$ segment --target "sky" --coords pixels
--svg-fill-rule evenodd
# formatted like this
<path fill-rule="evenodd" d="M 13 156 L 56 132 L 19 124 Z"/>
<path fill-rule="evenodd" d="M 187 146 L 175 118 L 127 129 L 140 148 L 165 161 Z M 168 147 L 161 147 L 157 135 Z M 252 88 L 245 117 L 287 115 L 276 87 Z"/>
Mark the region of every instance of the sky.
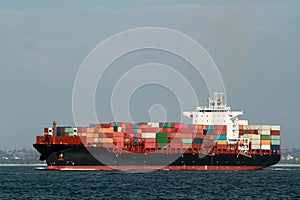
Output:
<path fill-rule="evenodd" d="M 72 1 L 0 1 L 0 124 L 2 130 L 0 134 L 0 150 L 31 148 L 36 136 L 43 134 L 43 127 L 51 127 L 53 119 L 62 125 L 73 125 L 72 100 L 73 87 L 77 73 L 84 60 L 98 44 L 115 34 L 135 28 L 148 27 L 160 27 L 176 30 L 192 38 L 204 47 L 216 64 L 222 76 L 226 90 L 227 102 L 233 110 L 243 110 L 244 114 L 240 119 L 248 119 L 250 124 L 280 124 L 282 148 L 300 147 L 300 142 L 297 125 L 300 111 L 300 95 L 299 91 L 300 57 L 300 2 L 295 1 L 188 1 Z M 190 82 L 201 105 L 205 104 L 209 93 L 202 77 L 197 75 L 189 63 L 177 56 L 170 53 L 151 49 L 144 49 L 121 57 L 111 64 L 97 87 L 95 107 L 99 121 L 108 121 L 113 120 L 110 110 L 110 98 L 115 85 L 122 75 L 132 67 L 148 63 L 160 63 L 173 67 Z M 167 119 L 176 121 L 182 117 L 176 95 L 166 87 L 150 84 L 139 88 L 133 93 L 129 102 L 129 108 L 134 121 L 150 121 L 149 110 L 154 119 L 165 114 L 164 109 L 168 114 Z M 167 80 L 175 82 L 180 90 L 186 90 L 181 82 L 171 79 L 171 75 L 161 74 Z M 185 106 L 192 110 L 198 105 L 189 105 Z M 140 74 L 141 78 L 151 76 L 148 74 Z M 159 105 L 164 105 L 163 109 Z"/>

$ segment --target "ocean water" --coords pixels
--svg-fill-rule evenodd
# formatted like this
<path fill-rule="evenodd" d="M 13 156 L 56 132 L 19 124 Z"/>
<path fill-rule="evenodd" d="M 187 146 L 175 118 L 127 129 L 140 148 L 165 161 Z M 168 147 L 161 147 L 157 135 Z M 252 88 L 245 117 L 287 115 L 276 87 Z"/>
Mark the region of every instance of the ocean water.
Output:
<path fill-rule="evenodd" d="M 300 199 L 300 167 L 272 167 L 267 169 L 256 171 L 157 171 L 145 173 L 129 173 L 118 171 L 60 171 L 36 170 L 35 167 L 23 167 L 0 167 L 0 199 L 107 199 Z"/>

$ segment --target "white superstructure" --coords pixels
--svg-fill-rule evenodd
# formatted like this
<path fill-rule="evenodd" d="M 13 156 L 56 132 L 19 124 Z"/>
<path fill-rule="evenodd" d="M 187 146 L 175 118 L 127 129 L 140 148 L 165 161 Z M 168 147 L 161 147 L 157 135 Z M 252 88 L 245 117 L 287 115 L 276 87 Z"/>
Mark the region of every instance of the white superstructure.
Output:
<path fill-rule="evenodd" d="M 208 99 L 209 105 L 208 107 L 196 107 L 196 111 L 188 112 L 183 112 L 183 115 L 188 117 L 192 119 L 192 123 L 194 124 L 213 125 L 226 125 L 227 127 L 227 139 L 228 141 L 233 140 L 238 140 L 239 136 L 239 122 L 238 117 L 242 115 L 244 111 L 231 111 L 229 107 L 224 103 L 224 94 L 219 92 L 215 92 L 212 100 L 211 98 Z M 244 125 L 248 124 L 247 120 L 241 120 L 241 122 Z"/>

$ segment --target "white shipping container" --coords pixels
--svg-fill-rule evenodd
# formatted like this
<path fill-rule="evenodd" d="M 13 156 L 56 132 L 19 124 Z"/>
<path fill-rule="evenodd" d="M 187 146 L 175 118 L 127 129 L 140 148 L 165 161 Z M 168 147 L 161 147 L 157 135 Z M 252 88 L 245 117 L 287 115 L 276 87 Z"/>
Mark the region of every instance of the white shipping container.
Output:
<path fill-rule="evenodd" d="M 260 145 L 261 140 L 251 140 L 252 145 L 253 144 L 257 144 Z"/>
<path fill-rule="evenodd" d="M 118 127 L 117 131 L 118 130 L 117 132 L 122 132 L 122 127 Z"/>
<path fill-rule="evenodd" d="M 245 134 L 239 137 L 242 138 L 248 138 L 254 140 L 260 140 L 261 136 L 260 135 L 252 134 Z"/>
<path fill-rule="evenodd" d="M 280 125 L 272 125 L 271 128 L 271 130 L 275 130 L 280 131 Z"/>
<path fill-rule="evenodd" d="M 250 129 L 253 130 L 257 130 L 261 129 L 262 125 L 250 125 Z"/>
<path fill-rule="evenodd" d="M 248 125 L 248 120 L 240 120 L 238 121 L 239 125 Z"/>
<path fill-rule="evenodd" d="M 94 138 L 94 143 L 97 143 L 98 142 L 98 138 Z"/>
<path fill-rule="evenodd" d="M 270 129 L 262 129 L 258 130 L 258 133 L 261 135 L 270 135 Z"/>
<path fill-rule="evenodd" d="M 243 128 L 243 130 L 251 130 L 251 125 L 244 125 Z"/>
<path fill-rule="evenodd" d="M 270 150 L 271 148 L 271 146 L 269 145 L 261 145 L 261 149 L 264 150 Z"/>
<path fill-rule="evenodd" d="M 270 125 L 261 125 L 261 129 L 267 130 L 268 128 L 270 130 L 272 126 Z"/>
<path fill-rule="evenodd" d="M 253 149 L 260 149 L 260 144 L 252 144 L 251 147 Z"/>
<path fill-rule="evenodd" d="M 156 133 L 155 132 L 153 133 L 142 133 L 142 138 L 156 138 Z"/>
<path fill-rule="evenodd" d="M 159 123 L 155 122 L 148 122 L 148 125 L 150 125 L 154 128 L 159 128 Z"/>

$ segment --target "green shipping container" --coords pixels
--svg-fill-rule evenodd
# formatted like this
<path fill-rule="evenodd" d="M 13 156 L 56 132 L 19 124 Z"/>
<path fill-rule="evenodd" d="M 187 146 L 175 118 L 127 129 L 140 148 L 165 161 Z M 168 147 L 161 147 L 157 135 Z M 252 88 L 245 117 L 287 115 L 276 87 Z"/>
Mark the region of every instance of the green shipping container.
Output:
<path fill-rule="evenodd" d="M 171 122 L 167 122 L 163 124 L 165 125 L 162 127 L 167 128 L 171 128 Z"/>
<path fill-rule="evenodd" d="M 73 133 L 73 128 L 65 128 L 65 132 L 69 133 Z"/>
<path fill-rule="evenodd" d="M 261 135 L 261 140 L 271 140 L 271 136 L 269 135 Z"/>
<path fill-rule="evenodd" d="M 168 137 L 168 133 L 166 132 L 157 132 L 156 134 L 156 138 L 167 138 Z"/>
<path fill-rule="evenodd" d="M 168 138 L 166 137 L 160 137 L 156 138 L 157 143 L 168 143 Z"/>
<path fill-rule="evenodd" d="M 280 140 L 271 140 L 271 144 L 274 145 L 280 145 Z"/>
<path fill-rule="evenodd" d="M 185 144 L 192 144 L 193 140 L 194 139 L 182 139 L 182 143 Z"/>
<path fill-rule="evenodd" d="M 242 135 L 247 134 L 247 130 L 243 130 L 242 132 L 244 134 Z"/>
<path fill-rule="evenodd" d="M 271 135 L 271 140 L 280 140 L 280 135 Z"/>

